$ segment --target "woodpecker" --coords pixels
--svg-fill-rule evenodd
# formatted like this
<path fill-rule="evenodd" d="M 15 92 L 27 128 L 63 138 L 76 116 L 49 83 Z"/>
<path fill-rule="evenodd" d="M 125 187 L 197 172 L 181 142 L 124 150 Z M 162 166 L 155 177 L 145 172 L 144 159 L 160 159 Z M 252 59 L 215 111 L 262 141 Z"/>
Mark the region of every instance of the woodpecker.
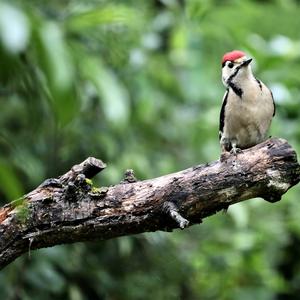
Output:
<path fill-rule="evenodd" d="M 219 133 L 219 137 L 222 153 L 229 151 L 235 155 L 245 149 L 255 145 L 265 140 L 271 123 L 272 118 L 275 114 L 275 104 L 271 90 L 261 81 L 254 76 L 251 69 L 251 64 L 252 58 L 248 58 L 244 52 L 236 50 L 225 54 L 222 59 L 222 81 L 226 89 L 223 99 L 220 114 Z"/>

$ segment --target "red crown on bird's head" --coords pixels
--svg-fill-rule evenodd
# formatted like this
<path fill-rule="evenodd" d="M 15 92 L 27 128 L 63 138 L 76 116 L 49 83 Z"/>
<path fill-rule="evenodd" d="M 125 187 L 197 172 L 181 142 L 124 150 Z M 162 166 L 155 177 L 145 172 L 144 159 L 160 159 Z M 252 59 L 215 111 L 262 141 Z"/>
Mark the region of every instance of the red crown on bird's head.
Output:
<path fill-rule="evenodd" d="M 224 55 L 222 59 L 222 64 L 223 64 L 227 61 L 234 61 L 238 59 L 246 56 L 247 55 L 243 52 L 239 50 L 234 50 L 232 51 L 224 54 Z"/>

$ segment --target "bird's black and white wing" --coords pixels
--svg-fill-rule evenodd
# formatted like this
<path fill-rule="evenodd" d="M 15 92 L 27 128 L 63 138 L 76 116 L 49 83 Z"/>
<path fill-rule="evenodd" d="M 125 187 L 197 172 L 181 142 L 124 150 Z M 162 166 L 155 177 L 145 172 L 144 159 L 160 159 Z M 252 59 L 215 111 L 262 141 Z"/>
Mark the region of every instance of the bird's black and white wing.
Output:
<path fill-rule="evenodd" d="M 221 111 L 220 110 L 219 127 L 219 140 L 221 139 L 223 132 L 224 127 L 225 111 L 225 107 L 227 103 L 228 93 L 229 93 L 229 89 L 227 89 L 223 97 Z"/>
<path fill-rule="evenodd" d="M 273 111 L 273 115 L 272 116 L 274 117 L 276 112 L 276 108 L 274 99 L 272 91 L 270 90 L 271 95 L 273 103 L 274 110 Z"/>
<path fill-rule="evenodd" d="M 276 112 L 276 108 L 273 94 L 271 90 L 267 87 L 265 86 L 269 91 L 270 92 L 273 103 L 273 113 L 272 117 L 274 117 Z M 256 80 L 258 83 L 261 90 L 262 90 L 262 84 L 260 80 L 256 78 Z"/>

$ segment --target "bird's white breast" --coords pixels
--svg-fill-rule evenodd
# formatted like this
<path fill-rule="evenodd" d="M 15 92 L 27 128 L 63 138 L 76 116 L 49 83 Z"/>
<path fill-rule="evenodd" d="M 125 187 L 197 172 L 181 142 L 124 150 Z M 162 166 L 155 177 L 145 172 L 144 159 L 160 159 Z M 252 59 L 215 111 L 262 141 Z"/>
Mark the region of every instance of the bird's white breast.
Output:
<path fill-rule="evenodd" d="M 261 142 L 266 138 L 273 114 L 273 99 L 270 91 L 262 82 L 260 86 L 257 81 L 249 82 L 242 86 L 243 93 L 241 97 L 235 94 L 233 90 L 230 89 L 227 99 L 227 103 L 225 109 L 225 115 L 223 137 L 230 139 L 235 139 L 237 142 L 237 146 L 241 148 L 246 148 Z"/>

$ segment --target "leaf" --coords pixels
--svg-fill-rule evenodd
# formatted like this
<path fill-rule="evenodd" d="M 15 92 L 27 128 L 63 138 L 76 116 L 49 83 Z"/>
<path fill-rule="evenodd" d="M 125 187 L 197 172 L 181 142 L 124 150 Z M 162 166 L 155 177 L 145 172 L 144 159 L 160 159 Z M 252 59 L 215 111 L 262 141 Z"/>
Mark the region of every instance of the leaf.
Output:
<path fill-rule="evenodd" d="M 90 10 L 71 16 L 66 20 L 65 25 L 70 29 L 75 31 L 88 28 L 97 26 L 102 25 L 114 24 L 131 25 L 135 22 L 135 24 L 140 16 L 135 9 L 128 7 L 124 5 L 109 5 L 102 7 L 94 8 Z"/>
<path fill-rule="evenodd" d="M 69 288 L 69 299 L 72 300 L 82 300 L 84 299 L 80 289 L 79 287 L 75 285 L 71 285 Z"/>
<path fill-rule="evenodd" d="M 102 107 L 104 114 L 109 121 L 114 125 L 118 127 L 122 127 L 128 120 L 129 116 L 129 99 L 127 91 L 118 79 L 113 72 L 106 68 L 104 66 L 99 59 L 92 58 L 84 61 L 84 62 L 81 66 L 85 75 L 94 85 L 100 97 L 102 103 Z"/>
<path fill-rule="evenodd" d="M 40 65 L 46 78 L 46 89 L 48 90 L 51 101 L 52 107 L 61 124 L 63 125 L 67 123 L 72 119 L 79 108 L 78 103 L 75 96 L 73 84 L 74 76 L 74 69 L 69 50 L 65 42 L 63 33 L 60 27 L 55 22 L 45 22 L 40 25 L 37 35 L 36 49 Z"/>
<path fill-rule="evenodd" d="M 30 25 L 26 16 L 22 11 L 13 6 L 4 3 L 0 3 L 0 39 L 5 49 L 9 52 L 14 54 L 19 53 L 25 49 L 29 41 L 30 31 Z"/>

